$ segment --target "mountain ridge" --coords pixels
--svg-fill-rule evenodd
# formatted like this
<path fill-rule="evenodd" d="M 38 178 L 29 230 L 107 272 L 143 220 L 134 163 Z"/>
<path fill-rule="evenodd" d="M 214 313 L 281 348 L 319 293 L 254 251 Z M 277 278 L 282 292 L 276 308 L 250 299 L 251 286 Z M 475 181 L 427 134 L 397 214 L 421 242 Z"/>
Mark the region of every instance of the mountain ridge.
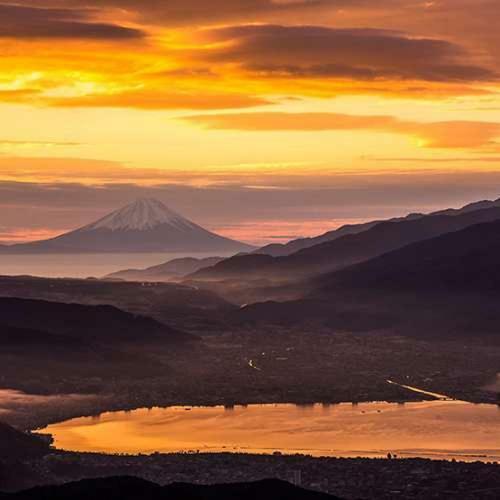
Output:
<path fill-rule="evenodd" d="M 451 291 L 500 292 L 500 273 L 497 268 L 500 258 L 500 219 L 470 226 L 457 231 L 414 243 L 345 269 L 323 275 L 317 281 L 321 290 L 325 291 L 348 287 L 394 291 L 411 290 Z M 330 280 L 337 285 L 332 288 L 328 285 Z"/>
<path fill-rule="evenodd" d="M 276 257 L 260 254 L 233 257 L 225 260 L 211 268 L 202 269 L 189 277 L 195 280 L 253 279 L 261 278 L 292 281 L 309 275 L 326 273 L 370 259 L 415 242 L 431 238 L 449 232 L 456 231 L 475 224 L 500 219 L 500 207 L 493 206 L 482 210 L 468 211 L 453 215 L 434 215 L 398 222 L 388 221 L 377 224 L 370 229 L 356 234 L 351 234 L 304 249 L 288 256 Z"/>
<path fill-rule="evenodd" d="M 465 213 L 482 209 L 500 206 L 500 198 L 495 200 L 484 200 L 470 203 L 458 209 L 450 208 L 432 212 L 428 214 L 418 213 L 411 213 L 405 216 L 397 217 L 389 219 L 381 219 L 358 224 L 352 224 L 344 225 L 338 228 L 315 237 L 307 238 L 299 238 L 283 244 L 274 243 L 255 250 L 251 253 L 258 254 L 264 254 L 276 257 L 290 255 L 304 249 L 323 243 L 334 240 L 346 235 L 359 233 L 368 230 L 381 223 L 388 222 L 402 222 L 428 216 L 441 215 L 460 215 Z"/>
<path fill-rule="evenodd" d="M 37 329 L 41 324 L 46 332 L 55 335 L 65 335 L 71 339 L 96 340 L 113 343 L 119 341 L 139 342 L 147 340 L 160 340 L 166 343 L 186 343 L 196 338 L 192 335 L 182 332 L 147 316 L 129 313 L 111 305 L 92 305 L 58 302 L 49 300 L 11 297 L 0 297 L 0 313 L 2 325 L 24 329 Z"/>
<path fill-rule="evenodd" d="M 177 278 L 181 278 L 186 275 L 193 273 L 204 268 L 213 266 L 222 261 L 224 257 L 213 257 L 201 258 L 187 257 L 185 258 L 174 259 L 161 264 L 142 269 L 127 269 L 119 271 L 106 275 L 103 279 L 122 279 L 128 281 L 168 281 Z"/>
<path fill-rule="evenodd" d="M 500 319 L 498 300 L 500 296 L 500 218 L 489 222 L 481 223 L 412 243 L 384 254 L 339 270 L 316 276 L 304 283 L 302 297 L 295 300 L 278 302 L 270 301 L 252 304 L 236 312 L 237 318 L 244 323 L 267 322 L 279 324 L 298 324 L 305 321 L 317 321 L 339 330 L 360 331 L 393 330 L 400 334 L 405 334 L 431 340 L 445 340 L 463 338 L 499 343 L 498 326 Z"/>

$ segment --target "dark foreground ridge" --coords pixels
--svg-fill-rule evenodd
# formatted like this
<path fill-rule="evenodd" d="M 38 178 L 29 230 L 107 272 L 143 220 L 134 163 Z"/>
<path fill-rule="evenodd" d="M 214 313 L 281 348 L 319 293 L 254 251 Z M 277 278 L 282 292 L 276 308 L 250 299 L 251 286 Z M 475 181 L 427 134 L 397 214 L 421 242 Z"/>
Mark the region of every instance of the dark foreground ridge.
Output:
<path fill-rule="evenodd" d="M 0 468 L 6 457 L 11 461 L 21 461 L 43 457 L 50 452 L 50 447 L 48 442 L 44 441 L 38 437 L 31 434 L 21 432 L 12 427 L 0 422 Z M 0 476 L 0 486 L 1 484 L 1 474 Z"/>
<path fill-rule="evenodd" d="M 13 463 L 0 462 L 0 492 L 0 500 L 76 500 L 127 499 L 210 500 L 310 499 L 315 500 L 340 498 L 354 500 L 440 500 L 444 499 L 477 500 L 498 499 L 500 490 L 500 466 L 494 463 L 415 459 L 367 459 L 315 458 L 303 455 L 252 455 L 224 453 L 220 454 L 156 454 L 149 456 L 129 456 L 71 453 L 54 451 L 42 458 Z M 113 481 L 129 481 L 125 487 L 117 485 Z M 114 488 L 121 490 L 120 496 L 111 496 Z M 161 496 L 147 496 L 148 491 Z M 301 488 L 293 488 L 290 483 L 295 484 Z M 220 486 L 204 487 L 200 484 Z"/>
<path fill-rule="evenodd" d="M 52 334 L 63 335 L 73 339 L 98 340 L 103 343 L 121 341 L 142 341 L 146 338 L 157 339 L 171 343 L 186 342 L 195 338 L 176 330 L 149 317 L 131 314 L 109 305 L 99 305 L 95 306 L 38 300 L 2 297 L 0 303 L 1 324 L 16 328 L 39 329 L 41 324 L 44 330 Z"/>
<path fill-rule="evenodd" d="M 310 491 L 296 487 L 286 482 L 274 479 L 264 480 L 251 483 L 238 483 L 222 485 L 201 486 L 184 483 L 176 483 L 163 487 L 151 482 L 131 477 L 118 477 L 114 478 L 84 480 L 59 486 L 53 486 L 39 487 L 14 494 L 0 494 L 0 500 L 86 500 L 90 498 L 112 500 L 247 500 L 262 499 L 285 500 L 312 500 L 333 499 L 337 498 L 324 493 Z"/>

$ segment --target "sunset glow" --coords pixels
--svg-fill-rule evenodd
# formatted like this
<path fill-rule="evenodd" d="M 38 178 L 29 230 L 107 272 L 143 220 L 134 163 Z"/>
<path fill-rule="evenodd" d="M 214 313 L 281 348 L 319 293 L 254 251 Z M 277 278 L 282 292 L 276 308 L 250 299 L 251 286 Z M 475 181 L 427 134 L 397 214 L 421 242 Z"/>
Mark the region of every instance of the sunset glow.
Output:
<path fill-rule="evenodd" d="M 386 0 L 380 2 L 340 0 L 250 0 L 184 1 L 11 0 L 0 2 L 0 41 L 3 50 L 0 65 L 0 187 L 3 211 L 22 208 L 22 214 L 0 217 L 1 241 L 33 239 L 93 220 L 81 207 L 93 199 L 96 216 L 146 189 L 190 189 L 191 201 L 181 207 L 213 228 L 255 242 L 284 235 L 276 224 L 263 235 L 256 226 L 264 219 L 281 220 L 277 209 L 264 215 L 254 199 L 281 190 L 295 191 L 296 207 L 291 237 L 337 226 L 341 220 L 366 218 L 354 194 L 350 213 L 341 213 L 336 206 L 314 205 L 314 190 L 352 186 L 352 179 L 369 176 L 367 183 L 401 187 L 398 176 L 412 176 L 411 184 L 420 194 L 420 208 L 434 208 L 435 199 L 421 197 L 429 175 L 444 176 L 461 191 L 449 190 L 447 202 L 463 202 L 482 191 L 471 189 L 483 173 L 500 173 L 500 102 L 499 63 L 500 36 L 493 20 L 498 14 L 497 0 L 440 0 L 435 2 Z M 208 209 L 198 199 L 201 191 L 223 189 L 220 200 L 236 199 L 232 221 Z M 43 194 L 50 188 L 66 199 L 66 213 L 48 223 L 32 217 L 34 212 L 52 214 L 58 210 L 58 201 Z M 418 206 L 409 199 L 407 203 L 371 206 L 371 214 L 386 216 Z M 13 205 L 7 193 L 23 189 L 26 194 Z M 112 192 L 105 204 L 101 196 L 104 191 Z M 169 204 L 166 191 L 160 195 Z"/>

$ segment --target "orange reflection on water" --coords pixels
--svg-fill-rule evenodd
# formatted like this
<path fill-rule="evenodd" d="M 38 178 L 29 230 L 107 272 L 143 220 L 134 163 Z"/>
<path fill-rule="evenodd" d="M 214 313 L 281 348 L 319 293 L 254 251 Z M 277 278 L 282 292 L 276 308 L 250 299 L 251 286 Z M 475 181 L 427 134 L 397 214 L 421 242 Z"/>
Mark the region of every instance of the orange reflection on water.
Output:
<path fill-rule="evenodd" d="M 56 447 L 66 450 L 131 454 L 161 452 L 200 451 L 228 451 L 258 453 L 281 451 L 285 453 L 305 453 L 318 456 L 383 456 L 390 452 L 406 456 L 457 458 L 468 460 L 500 460 L 500 411 L 495 405 L 474 405 L 458 401 L 433 401 L 429 402 L 401 404 L 379 403 L 299 406 L 291 405 L 257 405 L 227 409 L 221 407 L 187 408 L 180 407 L 145 409 L 128 412 L 107 413 L 95 418 L 80 418 L 50 426 L 42 431 L 54 435 Z"/>

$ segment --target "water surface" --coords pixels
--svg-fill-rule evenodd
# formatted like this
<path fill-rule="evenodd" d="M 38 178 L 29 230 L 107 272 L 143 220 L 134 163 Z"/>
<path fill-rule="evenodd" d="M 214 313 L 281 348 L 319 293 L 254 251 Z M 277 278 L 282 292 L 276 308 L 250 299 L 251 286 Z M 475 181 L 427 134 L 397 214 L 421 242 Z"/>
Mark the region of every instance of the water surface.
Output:
<path fill-rule="evenodd" d="M 299 406 L 291 405 L 267 405 L 237 406 L 233 408 L 215 407 L 179 407 L 144 409 L 128 412 L 114 412 L 91 418 L 79 418 L 48 427 L 41 432 L 53 434 L 57 448 L 73 451 L 135 454 L 159 452 L 230 452 L 271 453 L 277 451 L 284 453 L 302 453 L 317 456 L 372 457 L 385 456 L 390 452 L 407 457 L 411 456 L 467 460 L 500 461 L 500 409 L 494 405 L 475 405 L 459 401 L 432 401 L 406 404 L 377 403 Z"/>
<path fill-rule="evenodd" d="M 120 270 L 132 268 L 144 268 L 163 263 L 174 259 L 187 257 L 204 258 L 214 255 L 206 253 L 195 254 L 177 253 L 144 253 L 122 254 L 100 253 L 94 254 L 0 254 L 0 275 L 29 275 L 41 277 L 72 277 L 76 278 L 101 277 Z M 227 256 L 223 252 L 220 257 Z"/>

